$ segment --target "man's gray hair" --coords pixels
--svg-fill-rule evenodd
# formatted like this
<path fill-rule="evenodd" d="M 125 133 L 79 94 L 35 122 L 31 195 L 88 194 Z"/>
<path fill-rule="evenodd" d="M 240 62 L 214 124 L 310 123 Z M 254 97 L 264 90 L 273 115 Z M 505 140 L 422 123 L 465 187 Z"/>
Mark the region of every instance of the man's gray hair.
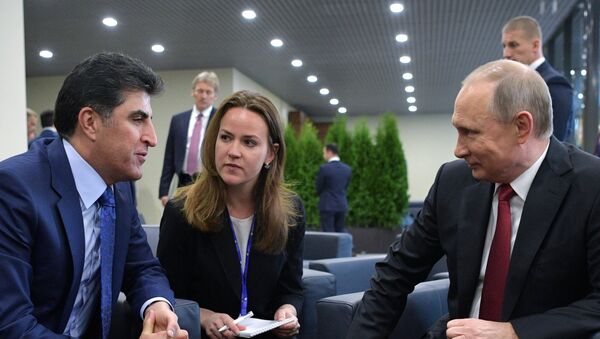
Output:
<path fill-rule="evenodd" d="M 218 93 L 219 87 L 219 80 L 217 76 L 214 72 L 210 71 L 204 71 L 200 73 L 193 79 L 192 84 L 192 89 L 194 89 L 197 83 L 202 82 L 207 84 L 212 87 L 213 87 L 215 93 Z"/>
<path fill-rule="evenodd" d="M 477 82 L 489 82 L 495 85 L 490 104 L 489 111 L 493 114 L 503 123 L 509 123 L 515 117 L 518 112 L 525 111 L 531 113 L 533 120 L 533 134 L 538 138 L 548 138 L 552 133 L 552 121 L 553 117 L 551 97 L 547 85 L 541 76 L 534 70 L 518 62 L 509 60 L 496 60 L 480 66 L 467 76 L 463 82 L 463 87 L 470 86 L 477 86 Z"/>

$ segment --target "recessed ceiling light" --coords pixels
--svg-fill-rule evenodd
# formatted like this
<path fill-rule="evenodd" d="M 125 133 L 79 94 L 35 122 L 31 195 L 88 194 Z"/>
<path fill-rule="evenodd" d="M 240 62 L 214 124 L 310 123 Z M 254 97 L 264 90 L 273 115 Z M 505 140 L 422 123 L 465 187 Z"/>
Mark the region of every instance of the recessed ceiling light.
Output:
<path fill-rule="evenodd" d="M 404 55 L 406 56 L 401 56 L 399 59 L 400 62 L 404 64 L 410 63 L 411 61 L 411 60 L 410 56 L 408 56 Z"/>
<path fill-rule="evenodd" d="M 102 23 L 106 26 L 110 27 L 114 27 L 117 26 L 118 23 L 117 20 L 111 17 L 105 17 L 104 19 L 103 17 Z"/>
<path fill-rule="evenodd" d="M 339 107 L 338 110 L 339 113 L 343 114 L 347 113 L 347 109 L 344 107 Z"/>
<path fill-rule="evenodd" d="M 401 42 L 402 43 L 407 41 L 408 40 L 408 36 L 405 34 L 397 34 L 395 38 L 397 42 Z"/>
<path fill-rule="evenodd" d="M 318 79 L 317 76 L 313 75 L 309 75 L 307 78 L 307 81 L 311 83 L 313 83 L 317 82 Z"/>
<path fill-rule="evenodd" d="M 161 53 L 164 52 L 165 49 L 163 45 L 159 44 L 155 44 L 151 46 L 152 51 L 153 51 L 157 53 Z"/>
<path fill-rule="evenodd" d="M 330 89 L 325 88 L 321 88 L 319 91 L 320 94 L 323 95 L 328 95 L 330 91 L 328 90 Z"/>
<path fill-rule="evenodd" d="M 583 99 L 584 95 L 583 97 L 583 93 L 580 93 L 577 95 L 578 99 L 581 99 L 579 100 Z"/>
<path fill-rule="evenodd" d="M 586 76 L 587 72 L 587 70 L 586 69 L 582 69 L 580 72 L 580 73 L 582 76 Z"/>
<path fill-rule="evenodd" d="M 390 11 L 394 13 L 399 13 L 403 11 L 404 10 L 404 6 L 400 3 L 392 3 L 389 8 L 390 8 Z"/>
<path fill-rule="evenodd" d="M 403 79 L 407 80 L 411 80 L 413 78 L 413 74 L 409 72 L 407 72 L 403 74 L 402 77 Z"/>
<path fill-rule="evenodd" d="M 39 55 L 40 57 L 48 59 L 53 57 L 53 52 L 52 52 L 49 50 L 41 50 L 39 53 Z"/>
<path fill-rule="evenodd" d="M 301 67 L 303 64 L 302 60 L 298 59 L 295 59 L 291 61 L 291 65 L 295 67 Z"/>
<path fill-rule="evenodd" d="M 409 97 L 405 100 L 409 103 L 411 103 L 411 104 L 416 102 L 416 98 L 411 96 L 412 97 Z"/>
<path fill-rule="evenodd" d="M 334 106 L 339 104 L 339 100 L 336 98 L 331 98 L 333 99 L 329 99 L 331 100 L 329 101 L 331 105 L 335 105 Z"/>
<path fill-rule="evenodd" d="M 570 70 L 570 75 L 574 76 L 575 74 L 575 70 Z"/>
<path fill-rule="evenodd" d="M 408 110 L 411 112 L 416 112 L 417 110 L 417 106 L 413 105 L 412 105 L 408 107 Z"/>
<path fill-rule="evenodd" d="M 248 20 L 252 20 L 256 18 L 256 12 L 252 10 L 248 9 L 246 11 L 245 9 L 242 13 L 243 18 L 247 19 Z"/>
<path fill-rule="evenodd" d="M 407 86 L 406 85 L 405 90 L 407 93 L 411 93 L 415 91 L 415 87 L 413 86 Z"/>
<path fill-rule="evenodd" d="M 270 44 L 274 47 L 282 47 L 283 45 L 283 41 L 280 39 L 276 38 L 276 39 L 271 40 Z"/>

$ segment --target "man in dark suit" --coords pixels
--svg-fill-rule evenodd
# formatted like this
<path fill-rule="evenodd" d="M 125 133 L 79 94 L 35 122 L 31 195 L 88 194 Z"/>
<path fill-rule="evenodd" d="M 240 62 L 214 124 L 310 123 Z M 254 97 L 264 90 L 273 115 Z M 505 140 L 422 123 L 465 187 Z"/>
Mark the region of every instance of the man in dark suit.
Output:
<path fill-rule="evenodd" d="M 429 336 L 436 338 L 586 338 L 600 329 L 600 176 L 600 159 L 552 137 L 550 96 L 544 81 L 536 72 L 518 62 L 499 60 L 481 66 L 467 77 L 455 103 L 452 122 L 458 133 L 455 155 L 462 159 L 443 164 L 416 220 L 391 247 L 386 258 L 376 265 L 376 272 L 349 329 L 347 338 L 385 338 L 392 331 L 406 304 L 406 297 L 443 255 L 447 256 L 450 284 L 448 296 L 449 316 L 437 322 Z"/>
<path fill-rule="evenodd" d="M 124 291 L 135 315 L 154 317 L 157 336 L 170 337 L 187 337 L 187 333 L 179 328 L 176 315 L 172 312 L 173 294 L 162 269 L 152 254 L 137 216 L 131 182 L 142 177 L 141 167 L 150 148 L 156 145 L 156 137 L 151 118 L 150 96 L 162 91 L 162 81 L 153 71 L 138 60 L 116 53 L 101 53 L 83 60 L 66 78 L 56 100 L 56 127 L 61 137 L 41 141 L 28 151 L 0 163 L 0 266 L 2 306 L 0 310 L 0 338 L 110 337 L 110 319 L 120 291 Z"/>
<path fill-rule="evenodd" d="M 344 232 L 344 222 L 346 214 L 348 210 L 348 204 L 346 195 L 346 191 L 350 182 L 352 172 L 350 167 L 346 164 L 340 161 L 338 148 L 336 144 L 331 143 L 326 145 L 323 150 L 323 156 L 327 163 L 320 166 L 316 180 L 316 189 L 319 196 L 319 202 L 318 206 L 320 213 L 320 220 L 323 232 Z"/>
<path fill-rule="evenodd" d="M 166 144 L 163 166 L 159 188 L 159 198 L 164 207 L 169 199 L 169 190 L 174 174 L 178 175 L 178 187 L 186 186 L 194 180 L 201 168 L 201 146 L 207 126 L 216 110 L 213 105 L 218 93 L 219 83 L 217 75 L 213 72 L 202 72 L 193 79 L 191 94 L 195 101 L 194 107 L 190 110 L 177 114 L 172 117 Z"/>
<path fill-rule="evenodd" d="M 520 16 L 512 19 L 503 27 L 502 34 L 503 58 L 520 62 L 536 70 L 542 77 L 548 86 L 552 100 L 553 116 L 553 135 L 561 141 L 566 141 L 569 136 L 573 133 L 574 122 L 573 109 L 573 90 L 568 80 L 555 69 L 545 59 L 543 55 L 542 42 L 542 33 L 539 24 L 534 18 L 527 16 Z"/>
<path fill-rule="evenodd" d="M 59 136 L 54 126 L 54 110 L 47 110 L 40 113 L 40 118 L 42 130 L 38 136 L 34 139 L 29 142 L 29 146 L 30 148 L 32 143 L 38 140 L 46 138 L 55 138 Z"/>

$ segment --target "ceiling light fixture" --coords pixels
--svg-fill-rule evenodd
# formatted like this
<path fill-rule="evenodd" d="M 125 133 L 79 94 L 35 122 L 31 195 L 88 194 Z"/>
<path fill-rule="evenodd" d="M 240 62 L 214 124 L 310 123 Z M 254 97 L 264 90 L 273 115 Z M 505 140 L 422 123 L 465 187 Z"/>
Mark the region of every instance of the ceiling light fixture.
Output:
<path fill-rule="evenodd" d="M 160 53 L 164 52 L 165 49 L 163 45 L 159 44 L 155 44 L 150 48 L 156 53 Z"/>
<path fill-rule="evenodd" d="M 416 98 L 411 96 L 412 97 L 408 97 L 406 100 L 408 104 L 409 103 L 412 104 L 416 102 Z"/>
<path fill-rule="evenodd" d="M 408 110 L 411 112 L 416 112 L 417 110 L 417 106 L 413 105 L 412 105 L 408 107 Z"/>
<path fill-rule="evenodd" d="M 330 93 L 329 89 L 325 88 L 321 88 L 319 91 L 320 94 L 323 95 L 328 95 Z"/>
<path fill-rule="evenodd" d="M 347 113 L 347 109 L 344 107 L 339 107 L 338 110 L 339 113 L 343 114 Z"/>
<path fill-rule="evenodd" d="M 334 106 L 339 104 L 339 100 L 337 98 L 333 98 L 332 99 L 331 98 L 329 102 L 331 105 L 335 105 Z"/>
<path fill-rule="evenodd" d="M 404 55 L 399 58 L 399 60 L 401 63 L 406 64 L 411 62 L 411 57 L 409 56 Z"/>
<path fill-rule="evenodd" d="M 413 93 L 415 91 L 415 87 L 413 86 L 406 86 L 405 89 L 406 92 L 409 93 Z"/>
<path fill-rule="evenodd" d="M 313 75 L 309 75 L 307 78 L 307 81 L 311 83 L 314 83 L 318 81 L 318 80 L 317 76 Z"/>
<path fill-rule="evenodd" d="M 295 59 L 291 61 L 291 65 L 294 67 L 301 67 L 303 64 L 302 60 L 298 59 Z"/>
<path fill-rule="evenodd" d="M 407 72 L 403 74 L 402 77 L 405 80 L 409 80 L 413 79 L 413 74 L 409 72 Z"/>
<path fill-rule="evenodd" d="M 274 47 L 278 48 L 283 46 L 283 41 L 280 39 L 276 38 L 272 40 L 271 40 L 270 44 Z"/>
<path fill-rule="evenodd" d="M 397 42 L 398 42 L 402 43 L 407 41 L 408 40 L 408 36 L 405 34 L 397 34 L 395 38 Z"/>
<path fill-rule="evenodd" d="M 105 17 L 104 19 L 103 17 L 102 23 L 106 26 L 110 27 L 114 27 L 117 26 L 118 23 L 117 20 L 111 17 Z"/>
<path fill-rule="evenodd" d="M 39 55 L 40 57 L 48 59 L 53 57 L 53 52 L 52 52 L 49 50 L 41 50 L 39 53 Z"/>
<path fill-rule="evenodd" d="M 394 13 L 399 13 L 403 11 L 404 10 L 404 6 L 400 3 L 392 3 L 389 8 L 390 8 L 390 11 Z"/>
<path fill-rule="evenodd" d="M 242 13 L 243 18 L 247 19 L 248 20 L 252 20 L 256 18 L 256 12 L 250 9 L 246 9 L 248 10 L 244 10 Z"/>

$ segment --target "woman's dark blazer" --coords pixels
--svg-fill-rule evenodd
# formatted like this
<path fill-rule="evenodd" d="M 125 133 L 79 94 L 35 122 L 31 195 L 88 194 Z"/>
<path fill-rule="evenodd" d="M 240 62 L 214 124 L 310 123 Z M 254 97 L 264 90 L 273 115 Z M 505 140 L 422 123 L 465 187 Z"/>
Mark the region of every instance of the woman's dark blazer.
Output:
<path fill-rule="evenodd" d="M 229 215 L 224 216 L 222 229 L 215 233 L 202 232 L 194 228 L 186 221 L 181 209 L 183 201 L 173 203 L 169 202 L 164 211 L 160 226 L 160 234 L 157 255 L 167 274 L 168 279 L 176 297 L 193 300 L 203 308 L 222 313 L 226 313 L 234 319 L 239 315 L 241 302 L 241 272 L 232 230 L 229 223 Z M 297 225 L 290 229 L 286 249 L 278 255 L 263 254 L 256 250 L 251 251 L 247 277 L 248 295 L 248 311 L 253 311 L 256 317 L 264 319 L 273 319 L 276 309 L 283 304 L 293 304 L 300 315 L 303 299 L 303 295 L 301 282 L 303 263 L 303 242 L 305 227 L 304 210 L 301 200 L 297 199 L 295 203 L 300 213 L 296 220 Z M 257 220 L 255 234 L 261 227 L 260 220 Z"/>

